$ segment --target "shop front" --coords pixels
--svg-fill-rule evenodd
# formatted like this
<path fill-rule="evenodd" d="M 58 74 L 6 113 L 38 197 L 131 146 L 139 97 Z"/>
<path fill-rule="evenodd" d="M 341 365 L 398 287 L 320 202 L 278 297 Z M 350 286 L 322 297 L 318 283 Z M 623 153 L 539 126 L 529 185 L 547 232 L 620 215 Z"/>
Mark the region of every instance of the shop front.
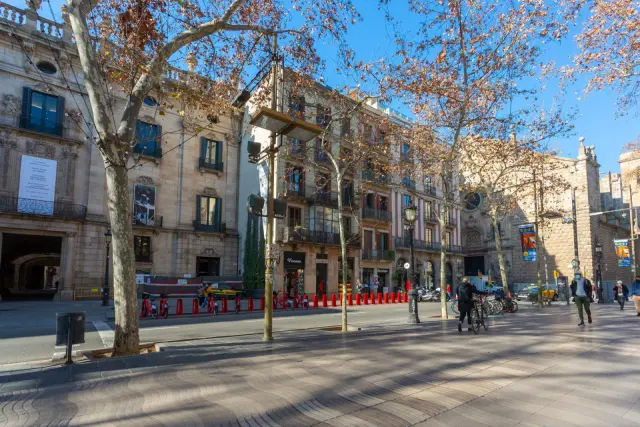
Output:
<path fill-rule="evenodd" d="M 284 260 L 283 264 L 285 272 L 284 279 L 284 294 L 289 298 L 293 298 L 300 294 L 300 295 L 304 294 L 304 277 L 305 257 L 305 253 L 299 252 L 284 252 Z"/>

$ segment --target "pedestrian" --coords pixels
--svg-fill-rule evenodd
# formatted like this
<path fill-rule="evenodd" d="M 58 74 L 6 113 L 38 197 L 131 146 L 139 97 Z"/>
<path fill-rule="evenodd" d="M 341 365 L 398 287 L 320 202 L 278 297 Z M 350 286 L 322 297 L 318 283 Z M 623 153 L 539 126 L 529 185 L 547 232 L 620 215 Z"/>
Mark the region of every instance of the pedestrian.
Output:
<path fill-rule="evenodd" d="M 583 277 L 581 272 L 577 272 L 574 279 L 571 284 L 571 290 L 577 307 L 580 320 L 579 326 L 585 326 L 584 319 L 583 310 L 586 311 L 588 318 L 588 323 L 591 324 L 592 320 L 590 308 L 592 287 L 591 281 Z"/>
<path fill-rule="evenodd" d="M 638 317 L 640 317 L 640 275 L 636 276 L 634 281 L 631 286 L 630 296 L 631 295 L 632 296 L 637 314 Z"/>
<path fill-rule="evenodd" d="M 477 290 L 474 285 L 471 284 L 468 277 L 464 277 L 462 284 L 459 285 L 457 290 L 458 296 L 458 307 L 460 312 L 460 316 L 458 324 L 458 331 L 462 333 L 462 327 L 465 317 L 467 317 L 468 331 L 471 331 L 471 312 L 474 307 L 473 294 L 486 295 L 488 292 L 482 292 Z"/>
<path fill-rule="evenodd" d="M 627 287 L 623 284 L 622 280 L 618 280 L 616 285 L 613 287 L 614 293 L 614 299 L 618 302 L 620 306 L 620 310 L 623 310 L 626 301 L 628 297 L 629 291 Z"/>
<path fill-rule="evenodd" d="M 451 297 L 451 285 L 449 284 L 447 284 L 446 291 L 448 299 L 452 298 Z"/>
<path fill-rule="evenodd" d="M 360 280 L 358 277 L 356 284 L 356 294 L 361 294 L 362 292 L 362 285 Z"/>

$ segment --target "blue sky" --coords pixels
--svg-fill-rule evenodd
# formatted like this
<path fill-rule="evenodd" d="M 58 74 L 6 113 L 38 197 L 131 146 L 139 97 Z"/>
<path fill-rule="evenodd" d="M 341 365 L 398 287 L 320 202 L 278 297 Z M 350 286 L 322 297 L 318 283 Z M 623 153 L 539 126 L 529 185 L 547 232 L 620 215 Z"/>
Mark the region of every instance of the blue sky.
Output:
<path fill-rule="evenodd" d="M 550 142 L 563 156 L 572 157 L 577 156 L 578 138 L 584 136 L 586 145 L 595 145 L 602 172 L 610 170 L 614 172 L 618 171 L 618 156 L 626 143 L 636 140 L 640 132 L 640 111 L 634 110 L 619 118 L 615 118 L 616 106 L 616 93 L 611 89 L 597 93 L 593 93 L 585 97 L 583 93 L 584 80 L 580 80 L 576 85 L 569 90 L 565 98 L 567 106 L 576 106 L 580 114 L 575 123 L 575 135 L 565 139 L 557 139 Z M 395 46 L 382 12 L 378 10 L 376 0 L 353 0 L 364 20 L 349 29 L 348 40 L 360 60 L 367 62 L 374 61 L 394 51 Z M 324 78 L 326 83 L 336 88 L 352 84 L 341 75 L 335 72 L 336 64 L 333 46 L 320 46 L 320 51 L 327 64 Z M 548 54 L 560 64 L 567 63 L 575 50 L 573 40 L 568 39 L 559 44 L 549 47 Z M 404 7 L 399 7 L 397 18 L 408 23 L 404 28 L 410 28 L 413 17 L 404 12 Z M 4 0 L 8 3 L 26 9 L 24 0 Z M 40 12 L 45 16 L 49 16 L 49 6 L 44 0 Z M 60 10 L 61 0 L 50 0 L 56 13 Z M 556 91 L 551 87 L 546 94 L 547 103 L 551 101 Z"/>

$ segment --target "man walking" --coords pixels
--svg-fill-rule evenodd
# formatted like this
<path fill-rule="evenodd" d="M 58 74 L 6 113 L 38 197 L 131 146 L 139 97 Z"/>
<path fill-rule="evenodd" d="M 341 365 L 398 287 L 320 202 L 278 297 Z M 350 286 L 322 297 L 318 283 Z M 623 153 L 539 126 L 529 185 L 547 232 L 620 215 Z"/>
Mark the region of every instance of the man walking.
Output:
<path fill-rule="evenodd" d="M 622 280 L 618 280 L 616 285 L 614 287 L 614 299 L 618 302 L 620 306 L 620 310 L 623 310 L 626 301 L 629 293 L 628 288 L 623 284 Z"/>
<path fill-rule="evenodd" d="M 630 295 L 632 296 L 637 314 L 638 317 L 640 317 L 640 276 L 636 276 L 634 281 L 631 286 L 631 290 Z"/>
<path fill-rule="evenodd" d="M 458 331 L 462 333 L 462 327 L 465 317 L 467 317 L 468 330 L 471 331 L 471 312 L 474 307 L 473 294 L 487 295 L 487 292 L 478 291 L 469 281 L 468 277 L 464 277 L 462 284 L 459 285 L 457 290 L 458 300 L 458 307 L 460 312 L 460 316 L 458 326 Z"/>
<path fill-rule="evenodd" d="M 577 307 L 580 320 L 579 326 L 585 326 L 584 320 L 583 309 L 586 311 L 588 318 L 588 323 L 591 324 L 592 320 L 590 308 L 590 298 L 592 290 L 592 283 L 587 279 L 582 277 L 582 273 L 577 272 L 574 279 L 571 284 L 572 295 L 575 299 L 575 302 Z"/>

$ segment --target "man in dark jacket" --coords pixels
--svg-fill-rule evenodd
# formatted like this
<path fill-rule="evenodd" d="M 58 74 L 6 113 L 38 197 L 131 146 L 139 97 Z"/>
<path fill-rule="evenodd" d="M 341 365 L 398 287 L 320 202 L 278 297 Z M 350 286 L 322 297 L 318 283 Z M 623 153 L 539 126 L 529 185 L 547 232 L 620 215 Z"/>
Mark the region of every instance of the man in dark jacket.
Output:
<path fill-rule="evenodd" d="M 626 285 L 624 285 L 622 280 L 618 280 L 616 286 L 615 284 L 613 288 L 614 296 L 614 300 L 618 302 L 621 310 L 624 310 L 624 306 L 626 301 L 628 297 L 629 291 Z"/>
<path fill-rule="evenodd" d="M 584 320 L 583 309 L 586 311 L 588 318 L 588 323 L 592 324 L 592 320 L 590 308 L 590 297 L 592 290 L 592 283 L 587 279 L 582 277 L 582 273 L 577 272 L 574 279 L 571 284 L 571 291 L 577 307 L 580 320 L 579 326 L 585 326 Z"/>
<path fill-rule="evenodd" d="M 458 331 L 462 333 L 462 324 L 466 316 L 467 318 L 468 330 L 471 330 L 471 311 L 474 307 L 473 294 L 485 295 L 488 293 L 479 291 L 469 281 L 468 277 L 464 277 L 462 284 L 459 285 L 457 290 L 458 300 L 458 307 L 460 312 L 460 316 L 458 326 Z"/>

